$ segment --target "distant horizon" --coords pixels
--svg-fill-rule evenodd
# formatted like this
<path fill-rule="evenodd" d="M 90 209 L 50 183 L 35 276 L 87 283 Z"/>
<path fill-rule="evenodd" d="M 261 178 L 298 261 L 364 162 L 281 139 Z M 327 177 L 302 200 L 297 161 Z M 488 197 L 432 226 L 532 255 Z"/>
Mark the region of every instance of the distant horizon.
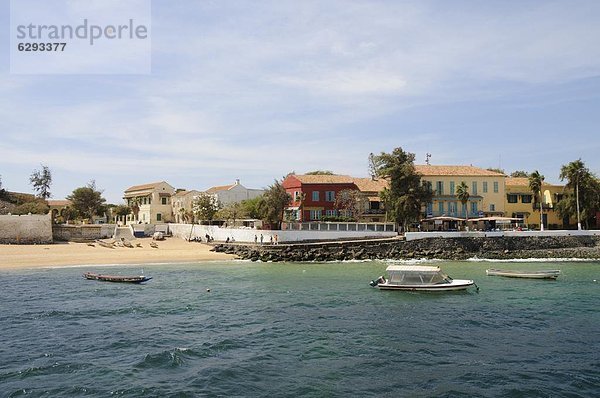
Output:
<path fill-rule="evenodd" d="M 559 167 L 581 158 L 592 173 L 600 174 L 600 142 L 598 135 L 600 100 L 600 2 L 589 0 L 543 2 L 526 0 L 517 4 L 500 1 L 479 2 L 330 0 L 319 2 L 263 1 L 259 2 L 236 0 L 208 2 L 153 0 L 148 34 L 152 37 L 150 74 L 10 74 L 10 37 L 0 38 L 0 173 L 5 190 L 32 192 L 28 176 L 44 163 L 53 173 L 52 199 L 61 199 L 93 179 L 109 203 L 121 203 L 124 190 L 130 186 L 164 180 L 175 187 L 201 190 L 239 180 L 248 188 L 263 188 L 292 171 L 330 170 L 336 173 L 368 177 L 368 155 L 401 148 L 416 155 L 416 164 L 424 164 L 429 152 L 432 165 L 470 165 L 514 171 L 540 171 L 549 183 L 561 184 Z M 0 3 L 0 24 L 10 26 L 10 1 Z M 69 7 L 100 6 L 108 2 L 64 2 Z M 64 24 L 59 15 L 50 21 L 32 21 L 37 24 Z"/>

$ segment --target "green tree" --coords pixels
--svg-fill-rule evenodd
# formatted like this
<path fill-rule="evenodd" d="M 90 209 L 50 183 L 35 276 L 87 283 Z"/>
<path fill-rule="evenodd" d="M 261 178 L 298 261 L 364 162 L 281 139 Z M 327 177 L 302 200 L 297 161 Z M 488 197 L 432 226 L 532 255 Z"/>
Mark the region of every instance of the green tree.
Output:
<path fill-rule="evenodd" d="M 67 196 L 66 199 L 71 201 L 72 205 L 72 208 L 76 210 L 80 216 L 87 219 L 92 223 L 94 215 L 98 215 L 103 208 L 103 204 L 107 201 L 102 196 L 102 191 L 96 189 L 96 185 L 93 179 L 87 186 L 76 188 L 71 195 Z"/>
<path fill-rule="evenodd" d="M 44 200 L 35 200 L 18 205 L 14 211 L 14 214 L 20 215 L 29 214 L 29 213 L 34 214 L 47 214 L 49 210 L 49 206 L 47 204 Z"/>
<path fill-rule="evenodd" d="M 371 175 L 389 180 L 389 188 L 385 188 L 381 193 L 381 197 L 385 205 L 388 216 L 406 230 L 409 224 L 419 220 L 422 207 L 432 199 L 432 192 L 429 185 L 421 182 L 421 176 L 416 171 L 414 164 L 415 155 L 404 151 L 401 147 L 395 149 L 389 154 L 383 152 L 379 155 L 370 154 L 369 159 Z"/>
<path fill-rule="evenodd" d="M 43 199 L 47 199 L 51 197 L 50 188 L 52 181 L 52 176 L 51 171 L 48 166 L 41 164 L 42 170 L 34 170 L 30 177 L 30 182 L 33 187 L 34 191 L 37 191 L 37 196 Z"/>
<path fill-rule="evenodd" d="M 286 208 L 290 203 L 292 199 L 291 195 L 287 193 L 285 189 L 280 181 L 275 180 L 273 184 L 268 187 L 262 197 L 264 199 L 259 203 L 259 207 L 262 220 L 270 224 L 275 229 L 280 229 L 284 216 L 284 212 Z"/>
<path fill-rule="evenodd" d="M 519 170 L 512 172 L 510 175 L 510 177 L 517 178 L 529 178 L 530 174 L 528 172 L 520 170 Z"/>
<path fill-rule="evenodd" d="M 304 174 L 308 175 L 334 175 L 336 174 L 329 170 L 314 170 L 316 171 L 311 171 Z"/>
<path fill-rule="evenodd" d="M 534 194 L 535 198 L 535 203 L 538 203 L 539 199 L 540 215 L 540 230 L 542 231 L 544 230 L 543 217 L 543 206 L 542 187 L 545 177 L 536 170 L 529 175 L 529 188 Z"/>
<path fill-rule="evenodd" d="M 251 199 L 243 200 L 241 203 L 244 212 L 249 218 L 254 219 L 261 219 L 262 215 L 261 210 L 261 204 L 264 200 L 263 196 L 261 195 Z"/>
<path fill-rule="evenodd" d="M 346 214 L 344 216 L 353 218 L 356 220 L 361 213 L 365 210 L 366 206 L 366 198 L 361 194 L 359 190 L 351 189 L 346 189 L 339 191 L 335 198 L 334 207 L 339 210 L 343 210 Z"/>
<path fill-rule="evenodd" d="M 217 217 L 228 222 L 232 220 L 234 227 L 237 220 L 243 218 L 247 216 L 244 205 L 240 202 L 234 202 L 226 205 L 221 209 L 217 212 Z"/>
<path fill-rule="evenodd" d="M 570 217 L 576 217 L 578 221 L 578 229 L 581 229 L 581 223 L 582 219 L 587 229 L 589 228 L 590 222 L 594 215 L 594 211 L 599 207 L 598 198 L 598 186 L 600 185 L 596 176 L 592 174 L 581 159 L 579 159 L 561 167 L 560 178 L 568 181 L 565 187 L 573 191 L 574 195 L 568 197 L 559 202 L 557 208 L 559 213 L 563 218 Z"/>
<path fill-rule="evenodd" d="M 126 204 L 121 204 L 114 206 L 112 214 L 115 216 L 121 217 L 125 217 L 132 212 L 132 209 Z"/>
<path fill-rule="evenodd" d="M 504 169 L 498 168 L 487 168 L 488 171 L 491 171 L 506 175 L 506 173 Z"/>
<path fill-rule="evenodd" d="M 468 220 L 468 209 L 467 204 L 470 198 L 470 195 L 468 191 L 468 187 L 466 183 L 464 181 L 460 181 L 462 182 L 456 187 L 456 191 L 455 194 L 457 199 L 461 202 L 463 209 L 465 213 L 466 220 Z"/>
<path fill-rule="evenodd" d="M 214 220 L 215 216 L 222 206 L 218 200 L 215 196 L 204 192 L 201 192 L 198 196 L 193 203 L 193 209 L 194 213 L 199 220 L 209 221 L 209 224 Z"/>

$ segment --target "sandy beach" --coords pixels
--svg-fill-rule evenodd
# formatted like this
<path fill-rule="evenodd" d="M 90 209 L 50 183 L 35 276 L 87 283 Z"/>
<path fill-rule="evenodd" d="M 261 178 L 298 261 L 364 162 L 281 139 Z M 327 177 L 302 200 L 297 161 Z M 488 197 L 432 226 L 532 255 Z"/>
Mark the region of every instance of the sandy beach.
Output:
<path fill-rule="evenodd" d="M 166 240 L 157 242 L 158 248 L 150 247 L 151 238 L 133 240 L 133 244 L 140 243 L 141 247 L 128 248 L 124 247 L 108 248 L 97 245 L 91 246 L 85 243 L 59 243 L 44 245 L 0 245 L 0 269 L 38 268 L 52 266 L 84 265 L 173 263 L 219 260 L 230 260 L 236 258 L 228 254 L 211 252 L 209 245 L 193 242 L 189 242 L 176 238 L 170 238 Z"/>

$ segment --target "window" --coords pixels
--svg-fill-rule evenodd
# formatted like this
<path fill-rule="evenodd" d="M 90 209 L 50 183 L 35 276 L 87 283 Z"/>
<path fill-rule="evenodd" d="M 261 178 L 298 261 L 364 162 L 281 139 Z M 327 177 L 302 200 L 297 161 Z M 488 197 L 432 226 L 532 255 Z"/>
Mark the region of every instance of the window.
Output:
<path fill-rule="evenodd" d="M 450 183 L 450 194 L 453 195 L 456 193 L 455 190 L 455 183 L 456 182 L 452 181 Z"/>
<path fill-rule="evenodd" d="M 532 195 L 521 195 L 521 199 L 522 203 L 531 203 L 532 201 Z"/>
<path fill-rule="evenodd" d="M 437 181 L 436 183 L 436 187 L 437 195 L 443 195 L 444 192 L 443 187 L 443 181 Z"/>
<path fill-rule="evenodd" d="M 294 191 L 294 196 L 293 194 L 294 200 L 295 201 L 299 201 L 301 197 L 301 193 L 298 191 Z"/>
<path fill-rule="evenodd" d="M 321 210 L 310 210 L 310 219 L 313 220 L 319 220 L 321 217 Z M 314 193 L 313 191 L 313 195 L 314 197 Z"/>
<path fill-rule="evenodd" d="M 161 200 L 162 205 L 167 205 L 167 200 L 168 198 L 166 197 L 162 197 Z"/>
<path fill-rule="evenodd" d="M 457 209 L 457 202 L 449 202 L 448 205 L 448 211 L 450 215 L 456 215 Z"/>
<path fill-rule="evenodd" d="M 430 216 L 434 214 L 432 214 L 433 212 L 432 207 L 433 209 L 433 205 L 432 203 L 428 203 L 427 205 L 426 212 L 427 210 L 427 215 Z"/>
<path fill-rule="evenodd" d="M 162 215 L 161 213 L 157 213 L 156 217 L 157 221 L 162 221 Z M 167 198 L 162 198 L 165 199 Z"/>
<path fill-rule="evenodd" d="M 329 202 L 334 202 L 335 200 L 335 191 L 326 191 L 325 194 L 325 200 Z"/>
<path fill-rule="evenodd" d="M 488 183 L 484 181 L 482 184 L 482 187 L 483 193 L 487 193 L 488 191 Z"/>
<path fill-rule="evenodd" d="M 471 212 L 472 214 L 476 214 L 478 213 L 478 209 L 477 202 L 471 202 Z"/>
<path fill-rule="evenodd" d="M 312 201 L 318 201 L 320 200 L 320 196 L 319 191 L 313 191 L 312 194 Z"/>
<path fill-rule="evenodd" d="M 442 215 L 444 212 L 444 202 L 439 202 L 438 205 L 438 210 L 440 215 Z"/>
<path fill-rule="evenodd" d="M 333 217 L 337 216 L 337 210 L 326 210 L 326 216 L 333 216 Z"/>
<path fill-rule="evenodd" d="M 472 184 L 472 193 L 473 195 L 477 195 L 477 187 L 478 189 L 477 184 L 478 186 L 477 181 L 473 181 Z"/>
<path fill-rule="evenodd" d="M 493 187 L 494 193 L 498 193 L 499 191 L 499 183 L 497 182 L 493 182 Z"/>
<path fill-rule="evenodd" d="M 490 211 L 495 211 L 495 204 L 490 204 Z"/>
<path fill-rule="evenodd" d="M 514 194 L 509 194 L 508 193 L 507 198 L 508 203 L 517 203 L 518 201 L 517 202 L 518 195 Z"/>

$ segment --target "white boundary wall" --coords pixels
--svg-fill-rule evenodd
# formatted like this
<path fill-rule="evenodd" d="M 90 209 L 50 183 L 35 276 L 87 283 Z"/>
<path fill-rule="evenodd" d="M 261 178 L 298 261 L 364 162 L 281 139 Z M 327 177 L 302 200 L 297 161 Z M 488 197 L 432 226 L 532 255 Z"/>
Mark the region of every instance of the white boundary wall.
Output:
<path fill-rule="evenodd" d="M 0 215 L 0 243 L 24 244 L 41 243 L 52 243 L 53 239 L 52 232 L 52 224 L 50 215 Z"/>
<path fill-rule="evenodd" d="M 472 238 L 479 237 L 553 237 L 576 236 L 600 236 L 600 230 L 551 230 L 547 231 L 498 231 L 482 232 L 474 231 L 470 232 L 462 231 L 449 231 L 441 232 L 437 231 L 429 232 L 405 232 L 406 241 L 430 238 L 463 238 L 468 237 Z"/>
<path fill-rule="evenodd" d="M 394 237 L 398 234 L 394 231 L 315 231 L 303 230 L 299 231 L 295 230 L 260 230 L 252 229 L 222 228 L 217 226 L 182 224 L 168 224 L 170 233 L 174 236 L 186 239 L 202 238 L 204 242 L 206 234 L 210 235 L 215 241 L 226 241 L 227 238 L 234 238 L 236 242 L 249 242 L 254 243 L 255 235 L 259 243 L 261 234 L 263 234 L 263 243 L 270 243 L 271 237 L 278 236 L 278 242 L 293 242 L 323 240 L 352 239 L 383 237 Z"/>

